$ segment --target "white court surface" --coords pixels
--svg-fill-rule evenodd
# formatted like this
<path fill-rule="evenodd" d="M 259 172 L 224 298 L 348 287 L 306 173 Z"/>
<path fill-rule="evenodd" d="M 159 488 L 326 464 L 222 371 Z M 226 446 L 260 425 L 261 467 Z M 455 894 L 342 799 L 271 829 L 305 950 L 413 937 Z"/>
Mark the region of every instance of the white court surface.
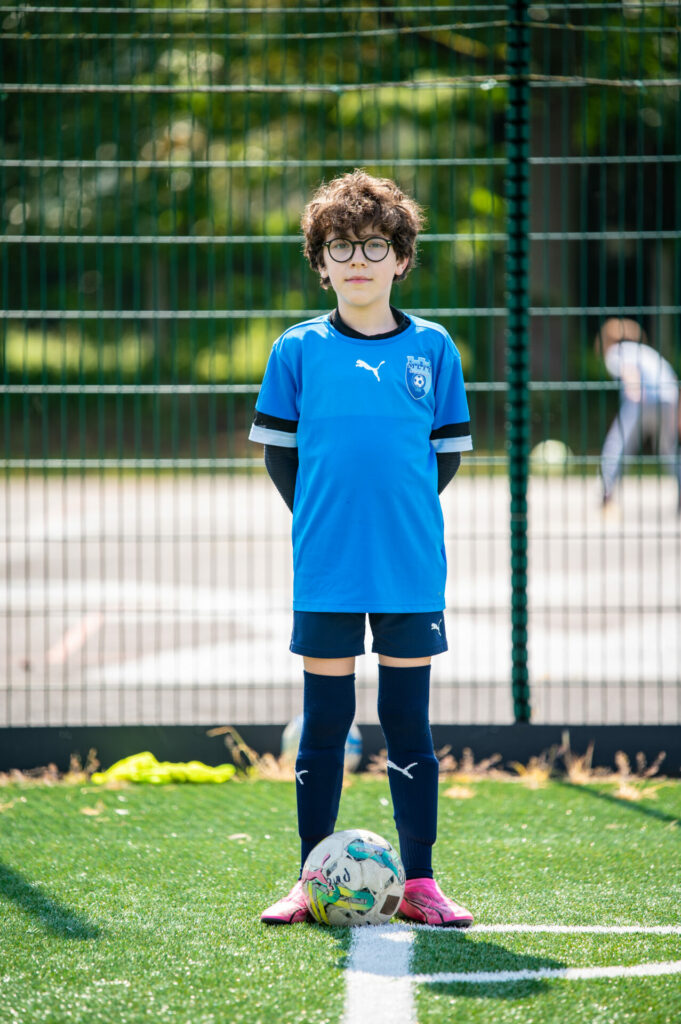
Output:
<path fill-rule="evenodd" d="M 248 475 L 125 474 L 5 477 L 0 505 L 0 725 L 252 722 L 283 722 L 300 711 L 300 659 L 289 653 L 291 581 L 290 515 L 262 471 Z M 619 515 L 602 517 L 595 478 L 532 478 L 529 493 L 529 662 L 534 722 L 665 723 L 681 722 L 681 523 L 676 515 L 673 480 L 650 477 L 625 480 Z M 465 466 L 443 496 L 449 569 L 446 619 L 450 651 L 433 662 L 433 722 L 511 723 L 510 685 L 511 614 L 508 482 Z M 358 659 L 358 720 L 375 721 L 375 655 Z"/>

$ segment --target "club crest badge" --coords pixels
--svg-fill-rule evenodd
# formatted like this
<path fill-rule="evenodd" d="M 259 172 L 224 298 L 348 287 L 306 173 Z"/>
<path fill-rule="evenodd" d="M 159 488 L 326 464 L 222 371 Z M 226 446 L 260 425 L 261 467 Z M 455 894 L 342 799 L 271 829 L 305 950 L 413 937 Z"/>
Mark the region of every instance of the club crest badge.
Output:
<path fill-rule="evenodd" d="M 432 383 L 432 366 L 430 360 L 422 356 L 414 357 L 408 355 L 406 369 L 406 382 L 409 393 L 414 399 L 418 400 L 424 397 L 429 393 Z"/>

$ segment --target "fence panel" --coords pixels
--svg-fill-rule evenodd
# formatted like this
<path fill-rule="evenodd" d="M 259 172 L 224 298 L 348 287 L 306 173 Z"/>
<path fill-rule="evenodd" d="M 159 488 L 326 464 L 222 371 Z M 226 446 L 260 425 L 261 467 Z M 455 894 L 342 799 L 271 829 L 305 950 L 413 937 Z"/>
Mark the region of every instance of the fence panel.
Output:
<path fill-rule="evenodd" d="M 654 453 L 630 456 L 618 497 L 621 519 L 601 515 L 597 478 L 601 442 L 618 405 L 617 387 L 593 352 L 593 337 L 610 313 L 640 320 L 651 343 L 680 370 L 679 10 L 670 4 L 604 4 L 407 4 L 309 8 L 289 3 L 183 10 L 169 5 L 0 7 L 3 92 L 0 114 L 3 234 L 1 351 L 3 511 L 0 725 L 283 722 L 300 709 L 300 664 L 287 650 L 290 627 L 290 516 L 263 472 L 260 450 L 245 440 L 271 341 L 287 326 L 331 305 L 300 255 L 299 216 L 310 191 L 322 180 L 358 166 L 397 178 L 428 210 L 418 267 L 395 294 L 397 305 L 445 324 L 462 352 L 476 448 L 443 496 L 450 568 L 447 597 L 450 651 L 433 662 L 433 721 L 482 723 L 513 721 L 509 465 L 528 469 L 527 664 L 533 721 L 679 721 L 681 556 L 673 477 Z M 509 76 L 508 38 L 516 21 L 526 24 L 529 205 L 529 331 L 519 332 L 528 359 L 528 439 L 507 449 L 506 291 Z M 375 667 L 368 657 L 359 666 L 359 719 L 375 721 Z M 547 438 L 570 448 L 568 462 L 550 462 Z"/>
<path fill-rule="evenodd" d="M 530 448 L 534 450 L 530 489 L 529 655 L 534 719 L 549 721 L 652 723 L 680 721 L 681 540 L 678 511 L 678 446 L 666 459 L 653 438 L 667 413 L 654 394 L 665 389 L 663 369 L 638 351 L 644 378 L 644 403 L 630 403 L 637 419 L 612 501 L 602 505 L 601 469 L 610 475 L 611 458 L 602 463 L 601 450 L 612 423 L 617 447 L 627 431 L 625 407 L 618 422 L 620 381 L 606 369 L 601 345 L 611 333 L 640 342 L 642 328 L 650 347 L 681 371 L 680 294 L 681 227 L 678 4 L 553 4 L 529 9 L 533 67 L 530 131 Z M 670 395 L 678 401 L 678 383 Z"/>

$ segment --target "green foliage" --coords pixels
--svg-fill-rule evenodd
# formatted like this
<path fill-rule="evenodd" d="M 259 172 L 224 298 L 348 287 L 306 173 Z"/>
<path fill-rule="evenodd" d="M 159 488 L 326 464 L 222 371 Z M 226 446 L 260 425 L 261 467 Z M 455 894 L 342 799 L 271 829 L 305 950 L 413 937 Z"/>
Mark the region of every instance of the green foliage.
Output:
<path fill-rule="evenodd" d="M 504 377 L 504 319 L 490 312 L 504 307 L 506 26 L 499 12 L 381 7 L 266 10 L 252 0 L 235 9 L 173 8 L 158 0 L 117 14 L 69 9 L 48 18 L 36 8 L 0 11 L 3 79 L 36 90 L 4 93 L 0 106 L 4 232 L 3 306 L 18 312 L 0 350 L 0 365 L 6 382 L 61 381 L 258 382 L 275 335 L 294 319 L 330 305 L 300 255 L 299 218 L 306 199 L 321 180 L 358 166 L 395 177 L 426 208 L 429 234 L 446 238 L 422 242 L 420 265 L 394 298 L 408 310 L 472 309 L 478 316 L 438 316 L 457 340 L 473 380 L 498 380 Z M 570 8 L 530 5 L 530 130 L 532 230 L 614 235 L 606 241 L 536 243 L 531 246 L 531 304 L 599 309 L 669 302 L 679 262 L 679 240 L 615 240 L 618 232 L 678 232 L 679 86 L 679 32 L 674 5 L 593 3 Z M 589 349 L 598 318 L 584 315 L 533 333 L 529 375 L 539 379 L 601 379 Z M 653 341 L 678 358 L 679 343 L 667 321 L 648 330 Z M 599 157 L 628 153 L 649 162 L 599 163 Z M 544 157 L 582 158 L 583 165 L 541 166 Z M 85 314 L 75 330 L 58 319 L 63 310 Z M 197 311 L 202 317 L 174 320 L 171 311 Z M 10 241 L 23 236 L 44 236 L 50 242 Z"/>
<path fill-rule="evenodd" d="M 272 346 L 273 339 L 289 325 L 284 321 L 276 321 L 268 319 L 246 321 L 243 327 L 237 330 L 231 343 L 227 334 L 218 338 L 215 345 L 200 349 L 194 361 L 194 375 L 197 382 L 216 383 L 221 382 L 246 383 L 261 380 Z"/>
<path fill-rule="evenodd" d="M 5 363 L 8 376 L 24 380 L 40 377 L 46 381 L 95 380 L 111 377 L 120 382 L 139 380 L 152 364 L 153 346 L 149 337 L 143 338 L 131 333 L 124 334 L 116 341 L 98 343 L 95 339 L 84 337 L 81 331 L 72 328 L 61 334 L 53 331 L 30 329 L 24 330 L 9 328 L 5 343 Z"/>

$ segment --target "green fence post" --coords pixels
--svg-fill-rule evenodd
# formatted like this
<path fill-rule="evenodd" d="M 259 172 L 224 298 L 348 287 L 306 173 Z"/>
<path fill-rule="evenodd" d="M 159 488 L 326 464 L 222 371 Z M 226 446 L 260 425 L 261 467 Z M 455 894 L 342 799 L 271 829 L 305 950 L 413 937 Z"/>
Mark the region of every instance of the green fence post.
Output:
<path fill-rule="evenodd" d="M 528 256 L 529 34 L 527 15 L 528 0 L 515 0 L 508 4 L 508 18 L 506 67 L 509 78 L 509 90 L 506 118 L 507 166 L 506 191 L 508 205 L 506 273 L 508 402 L 506 413 L 510 490 L 512 685 L 515 722 L 529 722 L 531 713 L 527 658 L 527 501 L 529 420 L 528 397 Z"/>

